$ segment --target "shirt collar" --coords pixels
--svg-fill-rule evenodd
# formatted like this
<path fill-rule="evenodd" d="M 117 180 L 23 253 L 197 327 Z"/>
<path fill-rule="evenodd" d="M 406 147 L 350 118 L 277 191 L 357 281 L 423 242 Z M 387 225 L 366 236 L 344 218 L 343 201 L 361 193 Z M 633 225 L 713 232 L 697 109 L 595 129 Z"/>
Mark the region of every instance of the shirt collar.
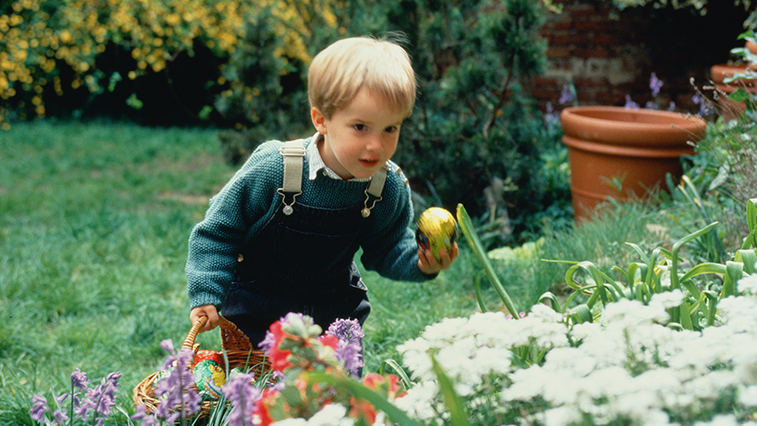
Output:
<path fill-rule="evenodd" d="M 344 180 L 339 175 L 330 168 L 325 165 L 317 147 L 318 143 L 324 139 L 323 135 L 316 133 L 313 137 L 311 142 L 307 147 L 305 157 L 309 165 L 309 180 L 315 180 L 321 170 L 323 170 L 323 174 L 335 180 Z M 371 178 L 352 178 L 347 181 L 363 182 L 371 181 Z"/>

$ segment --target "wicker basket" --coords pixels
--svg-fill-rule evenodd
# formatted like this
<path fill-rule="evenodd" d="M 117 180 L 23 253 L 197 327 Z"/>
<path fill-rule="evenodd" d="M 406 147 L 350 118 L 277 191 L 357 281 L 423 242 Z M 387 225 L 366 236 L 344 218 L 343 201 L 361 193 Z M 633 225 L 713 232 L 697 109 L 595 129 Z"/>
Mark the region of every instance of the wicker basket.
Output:
<path fill-rule="evenodd" d="M 251 367 L 258 377 L 262 377 L 265 372 L 269 370 L 270 366 L 266 359 L 264 352 L 254 349 L 249 340 L 236 326 L 225 318 L 221 317 L 220 328 L 223 349 L 226 353 L 228 360 L 227 369 Z M 147 413 L 152 413 L 160 402 L 155 398 L 153 383 L 159 372 L 155 372 L 140 382 L 133 390 L 133 399 L 135 406 L 144 405 Z M 207 317 L 200 317 L 190 330 L 182 346 L 183 349 L 191 349 L 196 353 L 199 349 L 199 344 L 195 344 L 195 339 L 199 331 L 207 321 Z M 213 407 L 215 401 L 203 401 L 201 413 L 206 415 Z"/>

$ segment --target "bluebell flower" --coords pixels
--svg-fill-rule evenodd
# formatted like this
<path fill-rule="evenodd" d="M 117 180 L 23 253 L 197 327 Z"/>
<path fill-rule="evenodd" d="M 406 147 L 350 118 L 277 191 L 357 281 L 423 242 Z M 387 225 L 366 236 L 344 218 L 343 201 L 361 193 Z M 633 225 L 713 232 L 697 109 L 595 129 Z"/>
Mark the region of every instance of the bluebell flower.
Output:
<path fill-rule="evenodd" d="M 239 374 L 235 376 L 222 387 L 224 397 L 231 402 L 233 408 L 227 419 L 229 426 L 241 426 L 252 425 L 252 415 L 255 403 L 261 396 L 261 392 L 259 388 L 251 385 L 255 376 L 252 372 L 244 374 Z"/>
<path fill-rule="evenodd" d="M 662 81 L 658 79 L 655 72 L 652 72 L 651 75 L 650 82 L 649 86 L 652 92 L 652 95 L 656 97 L 659 93 L 663 83 Z"/>
<path fill-rule="evenodd" d="M 564 85 L 559 99 L 558 102 L 562 105 L 572 102 L 575 98 L 572 91 L 571 91 L 569 86 L 568 85 Z"/>
<path fill-rule="evenodd" d="M 107 417 L 111 414 L 112 410 L 115 405 L 118 392 L 118 381 L 121 376 L 120 372 L 113 372 L 103 379 L 101 383 L 95 387 L 87 390 L 85 396 L 80 403 L 74 410 L 77 417 L 86 422 L 90 420 L 90 414 L 97 425 L 101 425 Z"/>
<path fill-rule="evenodd" d="M 362 349 L 361 340 L 365 335 L 358 321 L 353 319 L 336 319 L 325 333 L 337 337 L 339 341 L 335 355 L 338 361 L 342 362 L 346 370 L 355 376 L 359 376 L 359 371 L 364 365 L 362 357 Z"/>
<path fill-rule="evenodd" d="M 179 353 L 171 353 L 163 366 L 163 370 L 169 372 L 168 376 L 159 382 L 154 392 L 155 396 L 161 401 L 153 414 L 158 418 L 169 424 L 175 423 L 180 418 L 189 418 L 200 410 L 201 397 L 194 388 L 194 378 L 190 367 L 194 357 L 193 351 L 184 347 Z M 161 345 L 164 349 L 173 349 L 173 343 L 169 344 L 164 341 Z"/>
<path fill-rule="evenodd" d="M 328 334 L 336 336 L 340 341 L 343 340 L 351 343 L 354 342 L 358 342 L 364 337 L 364 333 L 358 321 L 354 319 L 336 319 L 330 326 L 326 332 Z"/>
<path fill-rule="evenodd" d="M 81 391 L 83 391 L 87 388 L 89 384 L 89 380 L 88 380 L 85 372 L 83 372 L 77 367 L 75 371 L 70 376 L 73 387 L 77 388 Z"/>
<path fill-rule="evenodd" d="M 32 398 L 32 406 L 29 412 L 31 418 L 37 422 L 44 423 L 45 417 L 45 413 L 51 411 L 49 407 L 45 398 L 38 394 L 34 394 Z"/>

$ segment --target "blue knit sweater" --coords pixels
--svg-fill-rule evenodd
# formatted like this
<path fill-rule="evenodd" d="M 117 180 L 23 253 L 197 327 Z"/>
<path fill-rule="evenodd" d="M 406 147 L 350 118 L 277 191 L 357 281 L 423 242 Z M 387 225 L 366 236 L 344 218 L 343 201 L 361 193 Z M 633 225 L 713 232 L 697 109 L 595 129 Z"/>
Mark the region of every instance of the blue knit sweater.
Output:
<path fill-rule="evenodd" d="M 242 167 L 212 200 L 204 220 L 195 226 L 190 236 L 186 271 L 191 308 L 210 304 L 221 307 L 233 278 L 239 254 L 246 245 L 256 243 L 256 237 L 281 204 L 283 198 L 275 192 L 283 183 L 283 161 L 278 149 L 284 144 L 279 141 L 269 141 L 259 146 Z M 371 211 L 374 227 L 368 230 L 360 243 L 363 251 L 361 261 L 366 268 L 394 280 L 423 281 L 434 277 L 423 274 L 417 266 L 417 249 L 413 232 L 409 227 L 413 218 L 410 190 L 403 175 L 396 164 L 390 162 L 391 167 L 382 194 L 382 198 Z M 337 180 L 319 173 L 315 180 L 308 179 L 308 161 L 303 164 L 302 194 L 296 201 L 314 207 L 334 208 L 347 207 L 362 203 L 365 199 L 366 182 Z M 314 142 L 312 137 L 305 140 L 305 146 Z"/>

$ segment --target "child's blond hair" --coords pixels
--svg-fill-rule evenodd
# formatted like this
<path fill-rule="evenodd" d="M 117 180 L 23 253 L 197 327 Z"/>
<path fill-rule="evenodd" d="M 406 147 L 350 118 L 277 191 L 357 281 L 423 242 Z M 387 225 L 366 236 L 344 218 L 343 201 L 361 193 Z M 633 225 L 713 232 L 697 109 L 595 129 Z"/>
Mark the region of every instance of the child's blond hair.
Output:
<path fill-rule="evenodd" d="M 366 37 L 353 37 L 337 41 L 316 55 L 310 66 L 308 76 L 308 93 L 310 106 L 317 108 L 329 119 L 333 113 L 349 104 L 360 89 L 364 87 L 377 94 L 382 96 L 398 111 L 402 111 L 405 117 L 411 115 L 416 96 L 416 79 L 408 54 L 403 48 L 394 42 Z"/>

